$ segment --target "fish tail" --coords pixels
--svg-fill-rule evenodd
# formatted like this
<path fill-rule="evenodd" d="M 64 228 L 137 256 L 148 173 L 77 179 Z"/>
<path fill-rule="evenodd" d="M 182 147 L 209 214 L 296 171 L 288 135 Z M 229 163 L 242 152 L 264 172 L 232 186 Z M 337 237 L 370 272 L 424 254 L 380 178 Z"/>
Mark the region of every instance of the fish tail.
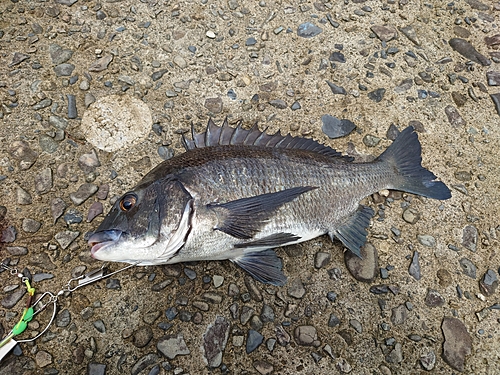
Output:
<path fill-rule="evenodd" d="M 385 150 L 376 160 L 387 163 L 397 171 L 398 177 L 394 179 L 392 189 L 403 191 L 439 200 L 444 200 L 451 197 L 451 192 L 447 186 L 442 182 L 436 180 L 437 177 L 430 171 L 421 166 L 421 146 L 417 134 L 411 125 L 401 132 L 388 149 Z"/>

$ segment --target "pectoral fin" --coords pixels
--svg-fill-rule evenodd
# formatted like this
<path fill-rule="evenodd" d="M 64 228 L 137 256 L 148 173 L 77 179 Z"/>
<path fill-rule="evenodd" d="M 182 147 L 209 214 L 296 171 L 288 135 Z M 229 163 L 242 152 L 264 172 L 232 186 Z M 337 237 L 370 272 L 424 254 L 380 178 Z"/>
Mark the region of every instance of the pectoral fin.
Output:
<path fill-rule="evenodd" d="M 255 240 L 248 242 L 244 242 L 239 244 L 235 244 L 233 248 L 272 248 L 280 246 L 287 244 L 293 243 L 299 240 L 302 237 L 289 233 L 277 233 Z"/>
<path fill-rule="evenodd" d="M 370 220 L 373 216 L 374 212 L 372 208 L 364 206 L 359 206 L 358 210 L 351 216 L 340 226 L 332 232 L 328 232 L 332 240 L 335 235 L 343 244 L 346 247 L 356 255 L 361 258 L 360 248 L 365 244 L 367 235 L 366 228 L 370 225 Z"/>
<path fill-rule="evenodd" d="M 214 229 L 222 231 L 234 237 L 241 239 L 251 239 L 272 216 L 277 209 L 284 204 L 293 200 L 302 194 L 311 190 L 316 189 L 316 187 L 306 186 L 304 187 L 296 187 L 273 193 L 264 194 L 247 198 L 244 198 L 221 204 L 209 204 L 208 207 L 216 212 L 218 217 L 218 224 Z"/>
<path fill-rule="evenodd" d="M 275 285 L 278 286 L 282 286 L 286 284 L 287 279 L 282 270 L 282 264 L 281 260 L 272 249 L 262 251 L 247 253 L 240 257 L 231 260 L 250 274 L 253 278 L 262 283 Z"/>

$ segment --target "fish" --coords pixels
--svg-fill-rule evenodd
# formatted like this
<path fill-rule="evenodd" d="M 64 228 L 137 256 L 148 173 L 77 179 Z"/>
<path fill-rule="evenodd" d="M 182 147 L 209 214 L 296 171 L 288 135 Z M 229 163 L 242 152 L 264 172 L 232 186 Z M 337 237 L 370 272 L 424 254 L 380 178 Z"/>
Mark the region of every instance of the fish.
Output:
<path fill-rule="evenodd" d="M 373 208 L 359 204 L 365 198 L 384 189 L 396 190 L 444 201 L 452 196 L 448 187 L 431 172 L 422 166 L 421 147 L 416 130 L 411 126 L 401 131 L 389 147 L 371 162 L 360 162 L 312 139 L 259 131 L 257 124 L 246 130 L 240 122 L 233 128 L 226 119 L 220 127 L 210 119 L 204 132 L 196 133 L 193 127 L 191 139 L 183 135 L 182 140 L 186 152 L 162 162 L 145 175 L 137 185 L 118 199 L 88 241 L 92 257 L 98 260 L 143 265 L 154 265 L 207 260 L 229 260 L 248 272 L 254 279 L 263 283 L 279 286 L 285 285 L 287 279 L 282 270 L 282 261 L 275 252 L 275 248 L 300 243 L 324 235 L 340 240 L 344 247 L 359 257 L 368 235 L 367 229 L 374 214 Z"/>

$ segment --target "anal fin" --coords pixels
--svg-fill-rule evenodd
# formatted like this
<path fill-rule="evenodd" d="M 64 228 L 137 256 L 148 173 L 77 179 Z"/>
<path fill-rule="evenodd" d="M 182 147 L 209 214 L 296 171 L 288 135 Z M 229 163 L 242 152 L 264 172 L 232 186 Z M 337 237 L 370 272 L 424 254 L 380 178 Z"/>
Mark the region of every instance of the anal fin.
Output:
<path fill-rule="evenodd" d="M 359 206 L 358 210 L 333 232 L 328 232 L 332 240 L 335 235 L 343 244 L 346 247 L 356 255 L 361 258 L 361 253 L 360 249 L 366 242 L 367 233 L 366 228 L 370 225 L 370 220 L 373 216 L 374 212 L 372 208 L 364 206 Z"/>
<path fill-rule="evenodd" d="M 270 249 L 258 252 L 250 252 L 239 257 L 231 260 L 246 271 L 255 279 L 260 282 L 278 286 L 282 286 L 286 284 L 287 279 L 282 270 L 282 262 L 280 258 L 278 258 L 274 250 Z"/>

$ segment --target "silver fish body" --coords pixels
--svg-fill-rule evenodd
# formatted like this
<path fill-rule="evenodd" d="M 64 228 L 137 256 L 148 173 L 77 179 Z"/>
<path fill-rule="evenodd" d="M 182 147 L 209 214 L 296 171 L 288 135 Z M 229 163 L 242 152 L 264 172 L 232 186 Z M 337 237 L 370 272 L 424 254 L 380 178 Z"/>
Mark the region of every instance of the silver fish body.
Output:
<path fill-rule="evenodd" d="M 281 270 L 281 263 L 272 249 L 309 240 L 324 234 L 337 238 L 350 250 L 359 256 L 361 247 L 366 241 L 367 229 L 374 210 L 358 205 L 362 199 L 383 189 L 395 189 L 438 199 L 448 199 L 451 195 L 449 189 L 430 172 L 421 166 L 420 146 L 417 135 L 411 127 L 404 130 L 387 150 L 371 163 L 355 163 L 332 149 L 309 139 L 286 136 L 265 134 L 256 129 L 231 128 L 225 123 L 221 128 L 210 122 L 207 130 L 200 134 L 193 134 L 193 140 L 184 139 L 187 152 L 162 163 L 148 173 L 138 185 L 119 200 L 89 240 L 95 259 L 136 263 L 143 265 L 185 262 L 200 260 L 232 260 L 260 281 L 281 286 L 287 281 Z"/>

